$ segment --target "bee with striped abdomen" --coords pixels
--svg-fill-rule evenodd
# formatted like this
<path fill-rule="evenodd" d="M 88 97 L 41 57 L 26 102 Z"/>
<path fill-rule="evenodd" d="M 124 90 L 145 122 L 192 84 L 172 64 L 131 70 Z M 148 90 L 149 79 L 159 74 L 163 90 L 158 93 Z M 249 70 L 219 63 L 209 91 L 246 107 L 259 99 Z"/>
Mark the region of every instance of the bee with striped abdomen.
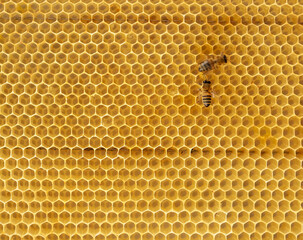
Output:
<path fill-rule="evenodd" d="M 227 56 L 222 53 L 221 55 L 216 57 L 212 56 L 208 57 L 210 58 L 202 62 L 199 66 L 199 71 L 205 73 L 206 73 L 212 70 L 217 68 L 220 65 L 227 63 Z"/>
<path fill-rule="evenodd" d="M 205 107 L 206 107 L 210 106 L 212 98 L 211 83 L 210 81 L 204 79 L 202 88 L 199 89 L 200 93 L 198 97 L 197 98 L 197 103 L 199 104 L 203 103 Z"/>

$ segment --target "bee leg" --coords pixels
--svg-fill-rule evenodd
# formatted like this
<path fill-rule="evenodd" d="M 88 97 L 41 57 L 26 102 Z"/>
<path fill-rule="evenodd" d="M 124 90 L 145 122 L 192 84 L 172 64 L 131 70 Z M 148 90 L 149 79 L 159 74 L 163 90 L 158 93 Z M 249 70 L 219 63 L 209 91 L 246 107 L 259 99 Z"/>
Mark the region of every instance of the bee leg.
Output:
<path fill-rule="evenodd" d="M 213 61 L 214 57 L 213 55 L 209 55 L 208 53 L 207 58 L 207 60 L 212 61 Z"/>
<path fill-rule="evenodd" d="M 207 80 L 208 80 L 209 74 L 209 72 L 207 72 L 203 75 L 203 79 L 202 83 Z"/>
<path fill-rule="evenodd" d="M 203 83 L 204 74 L 203 76 L 202 74 L 203 77 L 202 77 L 202 81 L 200 81 L 201 78 L 197 78 L 195 82 L 191 83 L 190 86 L 191 86 L 195 83 L 200 85 L 201 87 Z"/>

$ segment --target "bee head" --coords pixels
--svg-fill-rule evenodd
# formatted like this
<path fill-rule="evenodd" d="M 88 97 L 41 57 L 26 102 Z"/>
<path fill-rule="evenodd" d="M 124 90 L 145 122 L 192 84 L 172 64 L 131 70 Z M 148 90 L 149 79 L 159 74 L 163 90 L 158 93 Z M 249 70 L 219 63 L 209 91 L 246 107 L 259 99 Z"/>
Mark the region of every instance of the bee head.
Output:
<path fill-rule="evenodd" d="M 206 107 L 209 107 L 210 105 L 210 103 L 204 103 L 205 108 Z"/>
<path fill-rule="evenodd" d="M 227 63 L 227 56 L 225 54 L 223 57 L 225 63 Z"/>
<path fill-rule="evenodd" d="M 207 80 L 205 80 L 204 79 L 203 84 L 211 84 L 211 82 Z"/>

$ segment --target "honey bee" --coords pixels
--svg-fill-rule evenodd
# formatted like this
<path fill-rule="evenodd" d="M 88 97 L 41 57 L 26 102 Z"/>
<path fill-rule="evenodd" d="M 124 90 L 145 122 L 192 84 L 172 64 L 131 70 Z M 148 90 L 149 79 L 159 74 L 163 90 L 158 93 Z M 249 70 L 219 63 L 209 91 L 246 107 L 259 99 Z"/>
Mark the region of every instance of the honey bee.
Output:
<path fill-rule="evenodd" d="M 209 56 L 209 59 L 206 60 L 202 62 L 199 66 L 199 71 L 205 73 L 206 73 L 212 70 L 217 68 L 220 65 L 227 63 L 227 56 L 222 53 L 221 55 L 216 57 L 212 56 Z"/>
<path fill-rule="evenodd" d="M 203 81 L 203 85 L 199 90 L 199 96 L 197 98 L 197 103 L 199 104 L 203 103 L 205 107 L 206 107 L 210 106 L 212 97 L 211 82 L 207 80 L 205 80 Z"/>

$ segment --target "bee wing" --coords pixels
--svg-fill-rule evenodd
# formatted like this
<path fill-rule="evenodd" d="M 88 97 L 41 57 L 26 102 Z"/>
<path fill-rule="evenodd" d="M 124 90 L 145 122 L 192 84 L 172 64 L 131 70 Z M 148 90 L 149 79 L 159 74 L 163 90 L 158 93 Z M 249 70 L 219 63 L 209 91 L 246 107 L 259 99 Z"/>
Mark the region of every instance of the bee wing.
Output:
<path fill-rule="evenodd" d="M 196 99 L 197 104 L 202 104 L 203 103 L 202 98 L 202 94 L 199 94 Z"/>
<path fill-rule="evenodd" d="M 212 98 L 216 97 L 216 95 L 214 91 L 212 90 L 214 89 L 210 89 L 210 91 L 209 91 L 212 96 Z"/>

